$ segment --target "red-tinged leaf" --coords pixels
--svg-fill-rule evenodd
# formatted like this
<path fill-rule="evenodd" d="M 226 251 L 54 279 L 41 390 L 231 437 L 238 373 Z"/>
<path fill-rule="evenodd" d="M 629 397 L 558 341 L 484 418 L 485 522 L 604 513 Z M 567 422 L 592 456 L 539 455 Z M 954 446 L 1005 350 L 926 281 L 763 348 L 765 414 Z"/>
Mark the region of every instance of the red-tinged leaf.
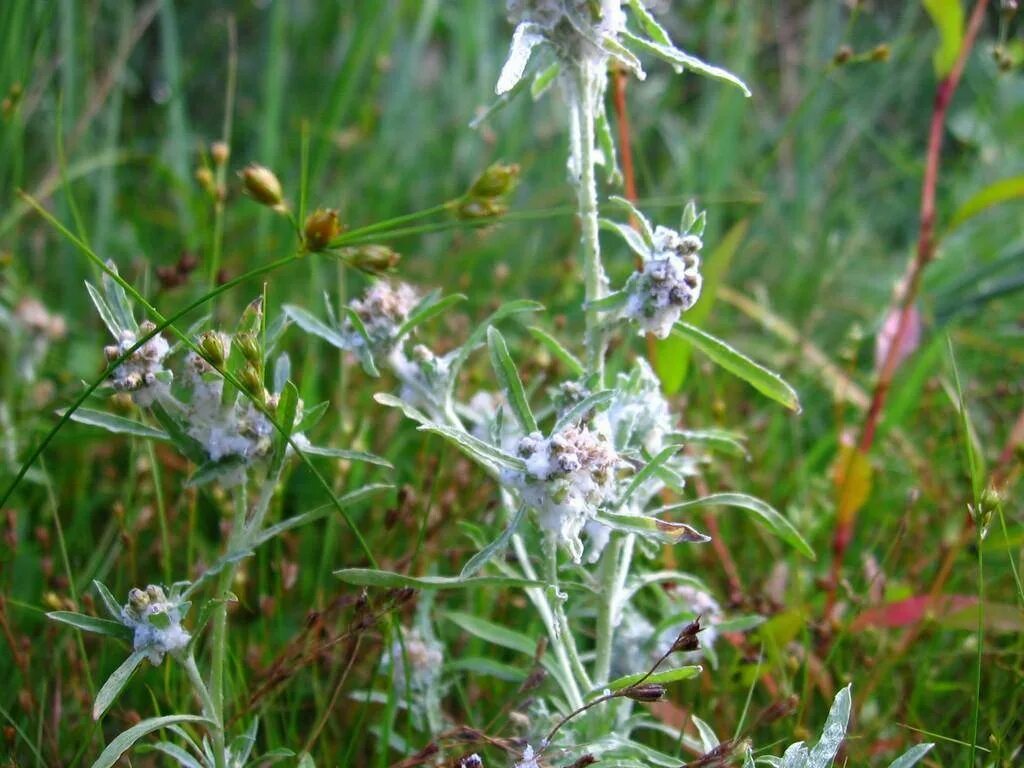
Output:
<path fill-rule="evenodd" d="M 876 337 L 875 352 L 875 369 L 876 373 L 880 372 L 888 358 L 894 342 L 902 313 L 901 308 L 897 307 L 889 310 L 884 322 Z M 895 371 L 919 347 L 921 339 L 921 319 L 920 314 L 916 306 L 912 306 L 909 311 L 906 326 L 903 330 L 899 345 L 896 350 Z"/>
<path fill-rule="evenodd" d="M 918 623 L 926 618 L 941 619 L 964 610 L 977 603 L 977 597 L 968 595 L 942 595 L 933 599 L 930 595 L 921 595 L 908 598 L 866 610 L 856 617 L 851 626 L 851 630 L 860 631 L 869 628 L 896 628 L 909 626 Z"/>

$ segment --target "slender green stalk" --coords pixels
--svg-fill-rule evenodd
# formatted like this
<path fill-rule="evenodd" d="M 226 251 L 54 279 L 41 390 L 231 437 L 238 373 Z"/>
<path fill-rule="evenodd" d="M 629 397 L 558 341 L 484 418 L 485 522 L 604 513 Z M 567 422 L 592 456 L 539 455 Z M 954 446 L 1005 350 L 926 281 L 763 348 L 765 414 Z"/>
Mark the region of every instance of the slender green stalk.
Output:
<path fill-rule="evenodd" d="M 222 729 L 222 723 L 217 720 L 217 712 L 212 698 L 199 670 L 193 655 L 189 653 L 180 659 L 191 684 L 202 706 L 203 715 L 216 723 L 217 727 Z"/>
<path fill-rule="evenodd" d="M 146 441 L 148 455 L 154 486 L 157 509 L 157 514 L 161 540 L 163 577 L 166 584 L 170 584 L 172 580 L 172 554 L 167 517 L 166 504 L 163 492 L 161 472 L 157 459 L 153 441 Z"/>
<path fill-rule="evenodd" d="M 216 286 L 221 259 L 225 219 L 225 205 L 227 161 L 218 164 L 215 173 L 215 190 L 216 196 L 214 212 L 214 230 L 212 238 L 211 253 L 208 276 L 211 287 Z M 231 147 L 234 104 L 237 74 L 237 35 L 234 17 L 228 19 L 228 48 L 227 73 L 225 89 L 225 104 L 221 140 L 226 146 Z"/>

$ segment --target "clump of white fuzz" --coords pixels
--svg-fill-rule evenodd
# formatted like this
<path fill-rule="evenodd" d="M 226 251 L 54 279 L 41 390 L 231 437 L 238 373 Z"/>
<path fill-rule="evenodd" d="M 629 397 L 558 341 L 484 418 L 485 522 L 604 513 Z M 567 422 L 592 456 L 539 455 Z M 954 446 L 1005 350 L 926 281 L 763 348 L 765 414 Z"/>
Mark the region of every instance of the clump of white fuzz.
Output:
<path fill-rule="evenodd" d="M 570 425 L 546 439 L 538 431 L 520 438 L 516 454 L 525 461 L 525 471 L 506 470 L 503 475 L 506 482 L 518 490 L 525 502 L 537 511 L 540 525 L 567 547 L 575 563 L 581 561 L 583 546 L 580 536 L 588 521 L 595 517 L 599 508 L 613 494 L 615 470 L 619 462 L 616 452 L 605 436 L 586 427 Z"/>
<path fill-rule="evenodd" d="M 130 392 L 135 403 L 141 407 L 148 407 L 167 390 L 167 386 L 160 376 L 165 370 L 163 363 L 169 352 L 169 343 L 158 333 L 146 341 L 115 369 L 111 376 L 111 384 L 117 391 Z M 140 337 L 152 333 L 156 327 L 153 323 L 147 321 L 140 324 L 138 334 L 128 330 L 122 331 L 116 345 L 107 346 L 104 351 L 106 358 L 112 362 L 137 344 Z"/>

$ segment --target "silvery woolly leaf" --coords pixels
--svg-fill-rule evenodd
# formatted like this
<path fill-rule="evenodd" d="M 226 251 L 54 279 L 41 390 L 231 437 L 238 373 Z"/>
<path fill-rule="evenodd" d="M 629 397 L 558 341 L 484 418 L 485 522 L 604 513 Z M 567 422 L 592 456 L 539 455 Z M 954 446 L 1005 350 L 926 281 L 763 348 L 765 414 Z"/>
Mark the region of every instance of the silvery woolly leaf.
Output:
<path fill-rule="evenodd" d="M 784 753 L 780 764 L 780 768 L 806 768 L 809 754 L 807 748 L 803 742 L 798 742 L 789 746 Z"/>
<path fill-rule="evenodd" d="M 820 740 L 811 750 L 808 756 L 806 764 L 807 768 L 829 768 L 845 737 L 850 714 L 852 701 L 850 684 L 838 692 L 830 709 Z"/>
<path fill-rule="evenodd" d="M 169 436 L 163 431 L 128 418 L 86 408 L 79 408 L 70 415 L 71 420 L 80 423 L 101 428 L 115 434 L 121 434 L 160 440 L 168 440 Z M 67 411 L 61 410 L 57 413 L 62 416 Z"/>
<path fill-rule="evenodd" d="M 92 768 L 111 768 L 125 752 L 129 750 L 138 740 L 152 732 L 180 723 L 186 722 L 203 723 L 212 725 L 210 720 L 201 716 L 189 715 L 170 715 L 162 717 L 150 718 L 142 721 L 122 732 L 111 741 L 92 765 Z"/>
<path fill-rule="evenodd" d="M 746 97 L 752 96 L 750 90 L 742 80 L 725 69 L 709 64 L 696 57 L 686 53 L 679 49 L 639 37 L 627 31 L 623 31 L 623 36 L 634 45 L 678 67 L 690 70 L 702 75 L 727 82 L 741 89 Z"/>
<path fill-rule="evenodd" d="M 639 227 L 639 232 L 648 250 L 653 248 L 654 239 L 652 223 L 631 201 L 623 197 L 615 195 L 609 197 L 609 202 L 615 204 L 629 213 Z"/>
<path fill-rule="evenodd" d="M 888 768 L 911 768 L 915 765 L 931 750 L 934 745 L 933 743 L 922 743 L 910 748 L 890 764 Z"/>
<path fill-rule="evenodd" d="M 99 720 L 114 701 L 146 656 L 146 651 L 135 651 L 112 673 L 96 695 L 92 712 L 93 720 Z"/>
<path fill-rule="evenodd" d="M 328 326 L 303 308 L 292 305 L 284 305 L 283 312 L 304 331 L 321 338 L 333 346 L 343 349 L 347 346 L 344 336 L 337 330 Z"/>
<path fill-rule="evenodd" d="M 543 42 L 544 38 L 537 26 L 527 22 L 519 24 L 514 31 L 508 56 L 500 74 L 495 89 L 495 93 L 500 96 L 512 90 L 522 79 L 531 54 L 534 48 Z"/>
<path fill-rule="evenodd" d="M 621 237 L 633 252 L 642 258 L 646 259 L 650 257 L 651 253 L 651 249 L 648 244 L 644 242 L 644 238 L 638 231 L 628 224 L 622 223 L 603 218 L 599 220 L 599 226 L 603 229 L 613 232 Z"/>
<path fill-rule="evenodd" d="M 154 751 L 162 753 L 175 761 L 180 768 L 204 768 L 200 762 L 183 748 L 166 741 L 153 743 L 150 748 Z"/>

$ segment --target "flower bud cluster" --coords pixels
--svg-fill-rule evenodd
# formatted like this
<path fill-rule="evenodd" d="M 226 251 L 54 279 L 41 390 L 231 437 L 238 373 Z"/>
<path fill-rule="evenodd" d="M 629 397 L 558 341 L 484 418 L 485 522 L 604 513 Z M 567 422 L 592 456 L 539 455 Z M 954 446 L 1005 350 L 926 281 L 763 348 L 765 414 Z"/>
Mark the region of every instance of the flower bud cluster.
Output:
<path fill-rule="evenodd" d="M 615 472 L 619 462 L 617 454 L 605 436 L 588 428 L 570 425 L 547 439 L 537 432 L 522 437 L 517 444 L 517 455 L 526 462 L 525 472 L 506 470 L 503 474 L 504 481 L 519 491 L 524 501 L 538 512 L 540 525 L 566 546 L 575 562 L 581 562 L 583 547 L 580 536 L 588 521 L 594 518 L 600 506 L 611 497 L 614 488 Z"/>
<path fill-rule="evenodd" d="M 655 230 L 652 252 L 639 271 L 630 276 L 624 290 L 628 297 L 624 314 L 639 324 L 642 332 L 652 333 L 659 338 L 665 338 L 682 313 L 690 309 L 699 298 L 702 285 L 699 254 L 703 241 L 695 234 L 681 235 L 673 230 L 660 226 Z"/>
<path fill-rule="evenodd" d="M 184 650 L 192 636 L 181 626 L 183 608 L 188 607 L 169 600 L 163 589 L 156 585 L 149 585 L 145 590 L 137 588 L 130 590 L 127 604 L 122 607 L 121 616 L 122 623 L 134 631 L 133 648 L 135 652 L 143 652 L 152 664 L 159 665 L 162 661 L 165 654 Z"/>
<path fill-rule="evenodd" d="M 148 407 L 167 390 L 167 385 L 159 375 L 166 372 L 163 363 L 169 351 L 169 343 L 158 334 L 149 339 L 114 370 L 111 379 L 112 386 L 119 391 L 130 392 L 135 403 L 142 407 Z M 153 323 L 147 321 L 140 324 L 138 334 L 124 329 L 121 334 L 117 344 L 104 347 L 104 353 L 108 362 L 112 362 L 129 350 L 138 342 L 139 337 L 152 333 L 156 327 Z"/>

